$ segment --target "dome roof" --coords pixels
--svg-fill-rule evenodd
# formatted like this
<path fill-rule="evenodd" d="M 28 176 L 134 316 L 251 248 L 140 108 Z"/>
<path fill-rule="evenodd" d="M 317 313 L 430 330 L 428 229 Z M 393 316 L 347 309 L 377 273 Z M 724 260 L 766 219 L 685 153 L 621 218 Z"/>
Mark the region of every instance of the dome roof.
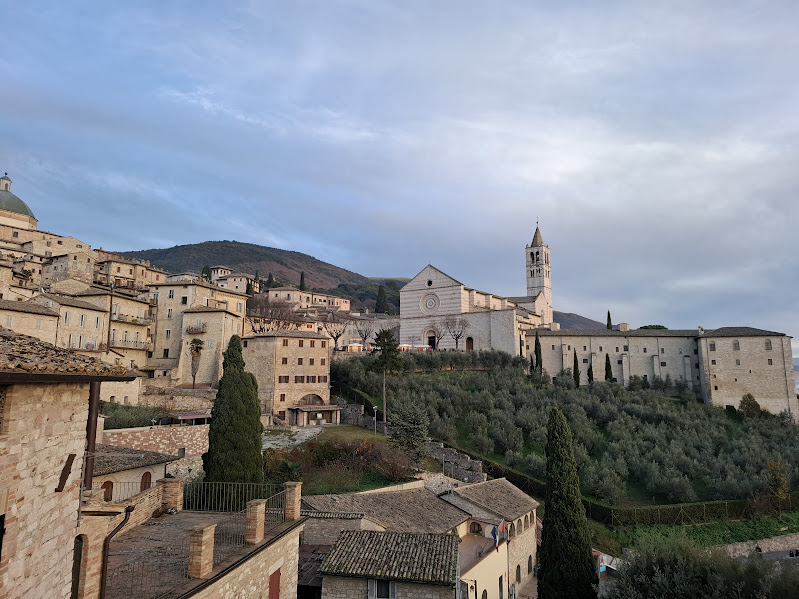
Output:
<path fill-rule="evenodd" d="M 3 210 L 16 213 L 35 218 L 35 217 L 31 210 L 26 203 L 10 191 L 0 190 L 0 210 Z"/>

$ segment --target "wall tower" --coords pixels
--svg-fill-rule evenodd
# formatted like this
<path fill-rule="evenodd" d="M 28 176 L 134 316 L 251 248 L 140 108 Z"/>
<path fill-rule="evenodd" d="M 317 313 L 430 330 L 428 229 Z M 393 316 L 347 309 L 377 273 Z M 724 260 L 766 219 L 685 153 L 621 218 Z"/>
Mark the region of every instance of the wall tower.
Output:
<path fill-rule="evenodd" d="M 543 325 L 553 322 L 550 265 L 550 248 L 544 244 L 538 224 L 532 242 L 525 247 L 526 263 L 527 296 L 534 298 L 542 293 L 544 297 L 544 307 L 540 313 Z"/>

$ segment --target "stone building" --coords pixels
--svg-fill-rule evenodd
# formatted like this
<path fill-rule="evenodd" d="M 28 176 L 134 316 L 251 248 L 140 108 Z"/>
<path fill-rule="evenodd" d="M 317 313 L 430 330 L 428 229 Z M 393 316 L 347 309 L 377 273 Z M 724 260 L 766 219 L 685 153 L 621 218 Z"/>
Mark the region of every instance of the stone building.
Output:
<path fill-rule="evenodd" d="M 34 297 L 31 302 L 58 312 L 60 318 L 57 330 L 56 341 L 56 346 L 77 350 L 83 352 L 103 352 L 107 350 L 106 335 L 108 321 L 106 311 L 98 306 L 71 296 L 61 294 L 41 293 Z"/>
<path fill-rule="evenodd" d="M 281 419 L 291 425 L 303 426 L 333 424 L 339 424 L 341 407 L 330 402 L 330 383 L 329 379 L 331 347 L 328 337 L 314 332 L 302 331 L 275 330 L 264 334 L 252 335 L 243 338 L 243 354 L 247 370 L 256 377 L 262 412 Z"/>
<path fill-rule="evenodd" d="M 166 271 L 152 266 L 148 261 L 143 261 L 128 259 L 118 255 L 103 251 L 101 247 L 95 254 L 94 282 L 116 288 L 143 290 L 147 289 L 150 285 L 164 283 L 168 275 Z"/>
<path fill-rule="evenodd" d="M 294 309 L 306 309 L 318 308 L 348 312 L 351 308 L 351 300 L 327 294 L 304 291 L 292 286 L 284 286 L 282 287 L 275 287 L 264 290 L 264 293 L 268 293 L 271 299 L 287 302 L 293 305 Z"/>
<path fill-rule="evenodd" d="M 29 230 L 35 230 L 38 222 L 33 213 L 24 201 L 11 192 L 12 182 L 7 173 L 0 177 L 0 225 L 5 225 L 16 229 Z"/>
<path fill-rule="evenodd" d="M 157 318 L 155 330 L 153 355 L 145 367 L 155 381 L 168 385 L 190 385 L 192 381 L 191 369 L 192 355 L 190 348 L 192 339 L 200 339 L 204 344 L 200 356 L 196 383 L 205 386 L 213 385 L 221 378 L 223 353 L 232 335 L 242 335 L 247 294 L 219 287 L 204 281 L 183 281 L 150 284 L 150 299 L 157 304 Z"/>
<path fill-rule="evenodd" d="M 0 325 L 19 334 L 32 336 L 52 344 L 56 344 L 57 330 L 60 316 L 56 310 L 31 302 L 16 301 L 0 299 Z"/>
<path fill-rule="evenodd" d="M 622 322 L 617 330 L 558 330 L 540 329 L 527 334 L 527 345 L 533 348 L 535 333 L 539 335 L 542 348 L 543 367 L 551 376 L 566 368 L 572 368 L 575 352 L 580 366 L 581 384 L 588 384 L 588 368 L 592 366 L 595 380 L 604 380 L 606 355 L 610 360 L 614 380 L 626 385 L 633 375 L 649 381 L 659 378 L 683 383 L 705 401 L 717 406 L 737 406 L 745 393 L 752 393 L 764 409 L 776 413 L 786 410 L 795 417 L 798 409 L 793 376 L 790 337 L 781 333 L 746 327 L 725 327 L 717 329 L 663 330 L 642 329 L 632 330 Z"/>
<path fill-rule="evenodd" d="M 118 502 L 124 501 L 155 486 L 157 480 L 164 478 L 167 474 L 167 465 L 177 460 L 176 456 L 127 447 L 97 443 L 95 447 L 95 458 L 93 472 L 93 487 L 103 489 L 103 500 Z"/>
<path fill-rule="evenodd" d="M 90 403 L 96 411 L 100 386 L 110 381 L 130 380 L 124 368 L 106 365 L 98 361 L 0 328 L 0 534 L 2 538 L 0 558 L 0 597 L 19 599 L 60 599 L 70 596 L 75 540 L 79 535 L 82 478 L 84 470 L 92 467 L 86 453 L 90 438 Z"/>

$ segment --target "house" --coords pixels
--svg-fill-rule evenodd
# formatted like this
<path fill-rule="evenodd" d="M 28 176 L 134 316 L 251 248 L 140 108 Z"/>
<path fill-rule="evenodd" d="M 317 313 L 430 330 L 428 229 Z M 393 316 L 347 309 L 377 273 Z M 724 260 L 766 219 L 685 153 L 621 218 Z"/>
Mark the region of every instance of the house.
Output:
<path fill-rule="evenodd" d="M 59 313 L 51 308 L 44 307 L 35 303 L 0 299 L 0 325 L 19 334 L 34 336 L 51 344 L 55 344 L 59 317 Z"/>
<path fill-rule="evenodd" d="M 177 461 L 178 457 L 154 452 L 113 445 L 108 445 L 97 443 L 95 449 L 95 458 L 93 471 L 95 488 L 99 486 L 103 491 L 103 500 L 120 502 L 149 489 L 155 485 L 157 480 L 167 477 L 167 464 Z"/>

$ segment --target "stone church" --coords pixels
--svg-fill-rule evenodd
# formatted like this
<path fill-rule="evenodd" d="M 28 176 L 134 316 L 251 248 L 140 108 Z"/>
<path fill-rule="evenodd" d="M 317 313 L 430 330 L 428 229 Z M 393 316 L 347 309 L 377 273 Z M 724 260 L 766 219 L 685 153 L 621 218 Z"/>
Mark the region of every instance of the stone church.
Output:
<path fill-rule="evenodd" d="M 633 329 L 623 322 L 615 329 L 563 329 L 553 320 L 550 251 L 537 226 L 532 242 L 525 247 L 526 297 L 502 297 L 470 288 L 431 265 L 427 266 L 400 290 L 401 344 L 413 347 L 425 346 L 443 350 L 470 350 L 495 349 L 526 357 L 533 352 L 536 333 L 541 341 L 543 367 L 551 376 L 572 366 L 576 355 L 581 374 L 581 384 L 588 384 L 589 367 L 596 380 L 605 380 L 605 363 L 610 362 L 613 381 L 627 385 L 633 375 L 648 381 L 667 378 L 693 391 L 706 402 L 719 406 L 737 406 L 745 393 L 752 393 L 763 408 L 775 413 L 786 411 L 796 418 L 797 406 L 790 337 L 782 333 L 749 327 L 724 327 L 716 329 L 659 330 Z M 462 334 L 457 342 L 449 330 Z"/>

